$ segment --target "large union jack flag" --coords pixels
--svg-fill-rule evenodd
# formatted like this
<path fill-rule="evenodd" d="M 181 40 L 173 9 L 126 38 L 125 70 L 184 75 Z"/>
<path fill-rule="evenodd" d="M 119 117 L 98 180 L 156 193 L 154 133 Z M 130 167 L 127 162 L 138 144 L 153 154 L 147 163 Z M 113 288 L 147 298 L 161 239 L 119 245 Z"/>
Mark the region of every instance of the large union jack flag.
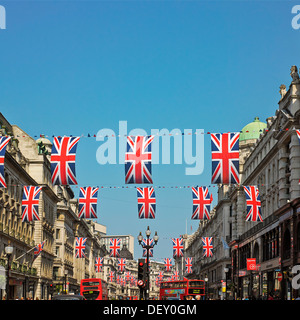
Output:
<path fill-rule="evenodd" d="M 51 177 L 53 185 L 76 185 L 77 183 L 75 169 L 75 163 L 77 144 L 80 138 L 81 137 L 54 137 L 52 148 L 50 163 L 51 161 Z"/>
<path fill-rule="evenodd" d="M 153 187 L 146 187 L 144 188 L 137 188 L 138 209 L 138 214 L 140 219 L 155 219 L 156 201 L 154 189 Z"/>
<path fill-rule="evenodd" d="M 111 238 L 110 241 L 110 248 L 109 246 L 110 253 L 110 257 L 119 257 L 120 255 L 120 246 L 121 240 L 116 238 Z"/>
<path fill-rule="evenodd" d="M 87 238 L 81 237 L 76 237 L 75 248 L 75 258 L 84 258 L 85 256 L 85 250 Z"/>
<path fill-rule="evenodd" d="M 23 188 L 22 209 L 22 222 L 27 222 L 31 221 L 40 220 L 39 216 L 39 212 L 38 208 L 39 204 L 39 198 L 42 187 L 34 186 L 24 186 Z"/>
<path fill-rule="evenodd" d="M 217 133 L 215 134 L 211 134 L 211 140 L 212 162 L 212 177 L 211 182 L 215 184 L 221 183 L 224 184 L 239 184 L 239 133 Z"/>
<path fill-rule="evenodd" d="M 255 186 L 244 186 L 244 189 L 246 198 L 247 210 L 246 221 L 262 222 L 263 220 L 261 214 L 261 203 L 259 191 L 257 187 Z"/>
<path fill-rule="evenodd" d="M 80 188 L 79 199 L 79 208 L 78 206 L 79 215 L 78 213 L 79 218 L 97 218 L 97 196 L 99 188 L 93 187 L 82 187 Z"/>
<path fill-rule="evenodd" d="M 191 220 L 192 219 L 204 219 L 210 220 L 210 209 L 211 203 L 213 199 L 212 195 L 209 194 L 208 189 L 207 187 L 193 187 L 192 189 L 193 203 L 193 212 Z"/>
<path fill-rule="evenodd" d="M 0 137 L 0 187 L 7 187 L 5 180 L 4 171 L 4 164 L 6 148 L 10 140 L 10 137 L 2 137 L 4 136 Z"/>
<path fill-rule="evenodd" d="M 34 247 L 34 259 L 36 259 L 43 250 L 45 242 L 45 239 L 43 242 L 39 244 Z"/>
<path fill-rule="evenodd" d="M 192 262 L 193 258 L 191 257 L 187 257 L 189 258 L 185 258 L 185 273 L 192 273 Z"/>
<path fill-rule="evenodd" d="M 119 272 L 123 272 L 125 269 L 126 262 L 126 258 L 119 258 L 118 261 L 118 270 Z"/>
<path fill-rule="evenodd" d="M 203 252 L 203 256 L 206 257 L 211 257 L 213 256 L 213 252 L 212 237 L 202 237 Z"/>
<path fill-rule="evenodd" d="M 103 258 L 99 257 L 96 257 L 95 260 L 95 271 L 97 272 L 101 272 L 103 268 Z"/>
<path fill-rule="evenodd" d="M 169 272 L 172 266 L 172 258 L 166 258 L 164 259 L 165 271 Z"/>
<path fill-rule="evenodd" d="M 182 257 L 183 255 L 183 239 L 181 238 L 175 238 L 177 239 L 172 238 L 173 248 L 173 257 Z"/>
<path fill-rule="evenodd" d="M 154 244 L 154 240 L 149 238 L 150 239 L 143 239 L 141 244 L 143 248 L 143 257 L 147 257 L 147 249 L 149 252 L 149 257 L 153 257 L 153 250 Z M 148 246 L 148 250 L 147 248 Z"/>
<path fill-rule="evenodd" d="M 152 179 L 151 166 L 152 157 L 151 146 L 154 136 L 137 136 L 133 137 L 129 136 L 127 138 L 127 144 L 125 156 L 125 184 L 136 184 L 153 183 Z"/>

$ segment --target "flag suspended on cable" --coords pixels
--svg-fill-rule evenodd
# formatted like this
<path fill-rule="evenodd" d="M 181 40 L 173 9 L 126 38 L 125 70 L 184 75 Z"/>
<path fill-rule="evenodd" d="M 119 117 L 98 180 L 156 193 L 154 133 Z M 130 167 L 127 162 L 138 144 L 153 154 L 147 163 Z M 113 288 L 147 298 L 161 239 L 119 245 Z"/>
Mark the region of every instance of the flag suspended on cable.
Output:
<path fill-rule="evenodd" d="M 81 237 L 76 237 L 75 250 L 75 258 L 84 258 L 85 256 L 85 250 L 87 238 Z"/>
<path fill-rule="evenodd" d="M 123 272 L 125 269 L 126 262 L 126 258 L 119 258 L 118 261 L 118 270 L 119 272 Z"/>
<path fill-rule="evenodd" d="M 213 252 L 212 237 L 202 237 L 203 252 L 203 256 L 206 257 L 211 257 L 213 256 Z"/>
<path fill-rule="evenodd" d="M 95 260 L 95 271 L 97 272 L 101 272 L 103 269 L 103 258 L 100 257 L 96 257 Z"/>
<path fill-rule="evenodd" d="M 34 186 L 25 186 L 23 187 L 22 208 L 22 222 L 27 222 L 31 221 L 40 220 L 38 206 L 39 208 L 39 198 L 42 187 Z"/>
<path fill-rule="evenodd" d="M 179 280 L 179 272 L 178 271 L 174 271 L 174 274 L 172 276 L 172 280 L 176 280 L 174 281 Z"/>
<path fill-rule="evenodd" d="M 120 255 L 120 246 L 121 240 L 116 238 L 112 238 L 111 240 L 110 238 L 110 245 L 109 249 L 110 251 L 110 257 L 119 257 Z"/>
<path fill-rule="evenodd" d="M 239 184 L 239 133 L 217 133 L 215 134 L 211 134 L 211 140 L 212 162 L 212 177 L 211 182 L 214 184 Z"/>
<path fill-rule="evenodd" d="M 125 184 L 136 184 L 153 183 L 152 179 L 151 166 L 152 157 L 151 146 L 154 136 L 133 136 L 135 137 L 127 136 L 127 144 L 125 156 Z"/>
<path fill-rule="evenodd" d="M 193 258 L 191 257 L 187 257 L 189 258 L 185 258 L 185 273 L 192 273 L 192 262 Z"/>
<path fill-rule="evenodd" d="M 204 219 L 210 220 L 210 207 L 213 200 L 213 196 L 209 194 L 208 189 L 207 187 L 193 187 L 192 189 L 193 203 L 193 214 L 191 219 Z"/>
<path fill-rule="evenodd" d="M 173 249 L 173 257 L 182 257 L 183 255 L 183 240 L 182 238 L 178 238 L 174 239 L 172 237 Z"/>
<path fill-rule="evenodd" d="M 153 187 L 146 187 L 144 188 L 137 188 L 138 209 L 138 214 L 140 219 L 155 219 L 156 201 L 154 189 Z"/>
<path fill-rule="evenodd" d="M 45 242 L 45 239 L 43 242 L 39 244 L 34 247 L 34 259 L 36 259 L 43 250 Z"/>
<path fill-rule="evenodd" d="M 97 187 L 81 187 L 80 189 L 79 196 L 78 217 L 81 218 L 97 218 L 97 196 L 99 188 Z"/>
<path fill-rule="evenodd" d="M 110 282 L 114 282 L 114 278 L 115 272 L 114 271 L 110 271 L 109 276 L 109 280 Z"/>
<path fill-rule="evenodd" d="M 6 188 L 7 186 L 5 181 L 4 168 L 5 155 L 7 146 L 11 138 L 10 137 L 6 137 L 2 136 L 1 138 L 0 136 L 0 187 L 2 187 Z"/>
<path fill-rule="evenodd" d="M 255 186 L 244 186 L 244 188 L 246 199 L 247 210 L 246 221 L 261 222 L 263 221 L 261 214 L 261 203 L 259 191 L 257 187 Z"/>
<path fill-rule="evenodd" d="M 171 270 L 172 264 L 172 258 L 166 258 L 164 259 L 165 271 L 169 272 Z"/>
<path fill-rule="evenodd" d="M 53 185 L 77 185 L 76 175 L 75 168 L 75 163 L 77 144 L 80 138 L 81 137 L 54 137 L 51 154 L 51 160 L 50 158 L 51 166 L 51 177 Z"/>

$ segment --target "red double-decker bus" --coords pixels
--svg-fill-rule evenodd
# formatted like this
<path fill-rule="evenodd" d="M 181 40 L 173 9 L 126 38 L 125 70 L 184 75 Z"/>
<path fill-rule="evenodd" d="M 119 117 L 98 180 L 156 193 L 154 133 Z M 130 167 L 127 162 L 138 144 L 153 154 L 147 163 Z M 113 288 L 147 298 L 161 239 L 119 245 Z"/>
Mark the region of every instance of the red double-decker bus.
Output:
<path fill-rule="evenodd" d="M 103 280 L 98 278 L 93 278 L 89 279 L 82 279 L 81 281 L 80 290 L 80 294 L 86 298 L 84 299 L 91 300 L 108 300 L 108 292 L 107 285 L 106 281 Z"/>
<path fill-rule="evenodd" d="M 191 296 L 195 297 L 196 295 L 200 295 L 201 297 L 205 296 L 205 284 L 204 280 L 191 280 L 185 279 L 187 280 L 173 281 L 166 281 L 161 283 L 160 288 L 160 292 L 159 299 L 162 300 L 185 300 L 186 296 Z"/>

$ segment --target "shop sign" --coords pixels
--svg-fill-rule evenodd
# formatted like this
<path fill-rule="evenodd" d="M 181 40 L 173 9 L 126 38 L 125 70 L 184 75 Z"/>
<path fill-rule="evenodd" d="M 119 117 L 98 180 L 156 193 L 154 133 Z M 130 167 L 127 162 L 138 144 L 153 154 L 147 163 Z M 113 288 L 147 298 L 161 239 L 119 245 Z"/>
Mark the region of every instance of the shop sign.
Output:
<path fill-rule="evenodd" d="M 247 261 L 247 270 L 251 270 L 250 271 L 256 270 L 256 258 L 248 258 Z"/>

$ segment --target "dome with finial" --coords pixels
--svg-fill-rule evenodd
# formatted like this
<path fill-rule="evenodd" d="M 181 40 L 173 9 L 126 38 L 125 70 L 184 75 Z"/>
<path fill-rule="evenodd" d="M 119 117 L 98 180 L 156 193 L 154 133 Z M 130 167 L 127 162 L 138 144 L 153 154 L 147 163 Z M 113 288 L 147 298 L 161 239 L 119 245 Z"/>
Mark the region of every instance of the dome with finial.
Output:
<path fill-rule="evenodd" d="M 242 129 L 240 134 L 239 141 L 242 141 L 252 139 L 258 139 L 261 133 L 263 133 L 264 130 L 267 126 L 267 124 L 263 122 L 260 121 L 258 117 L 255 117 L 254 121 L 248 124 Z"/>

